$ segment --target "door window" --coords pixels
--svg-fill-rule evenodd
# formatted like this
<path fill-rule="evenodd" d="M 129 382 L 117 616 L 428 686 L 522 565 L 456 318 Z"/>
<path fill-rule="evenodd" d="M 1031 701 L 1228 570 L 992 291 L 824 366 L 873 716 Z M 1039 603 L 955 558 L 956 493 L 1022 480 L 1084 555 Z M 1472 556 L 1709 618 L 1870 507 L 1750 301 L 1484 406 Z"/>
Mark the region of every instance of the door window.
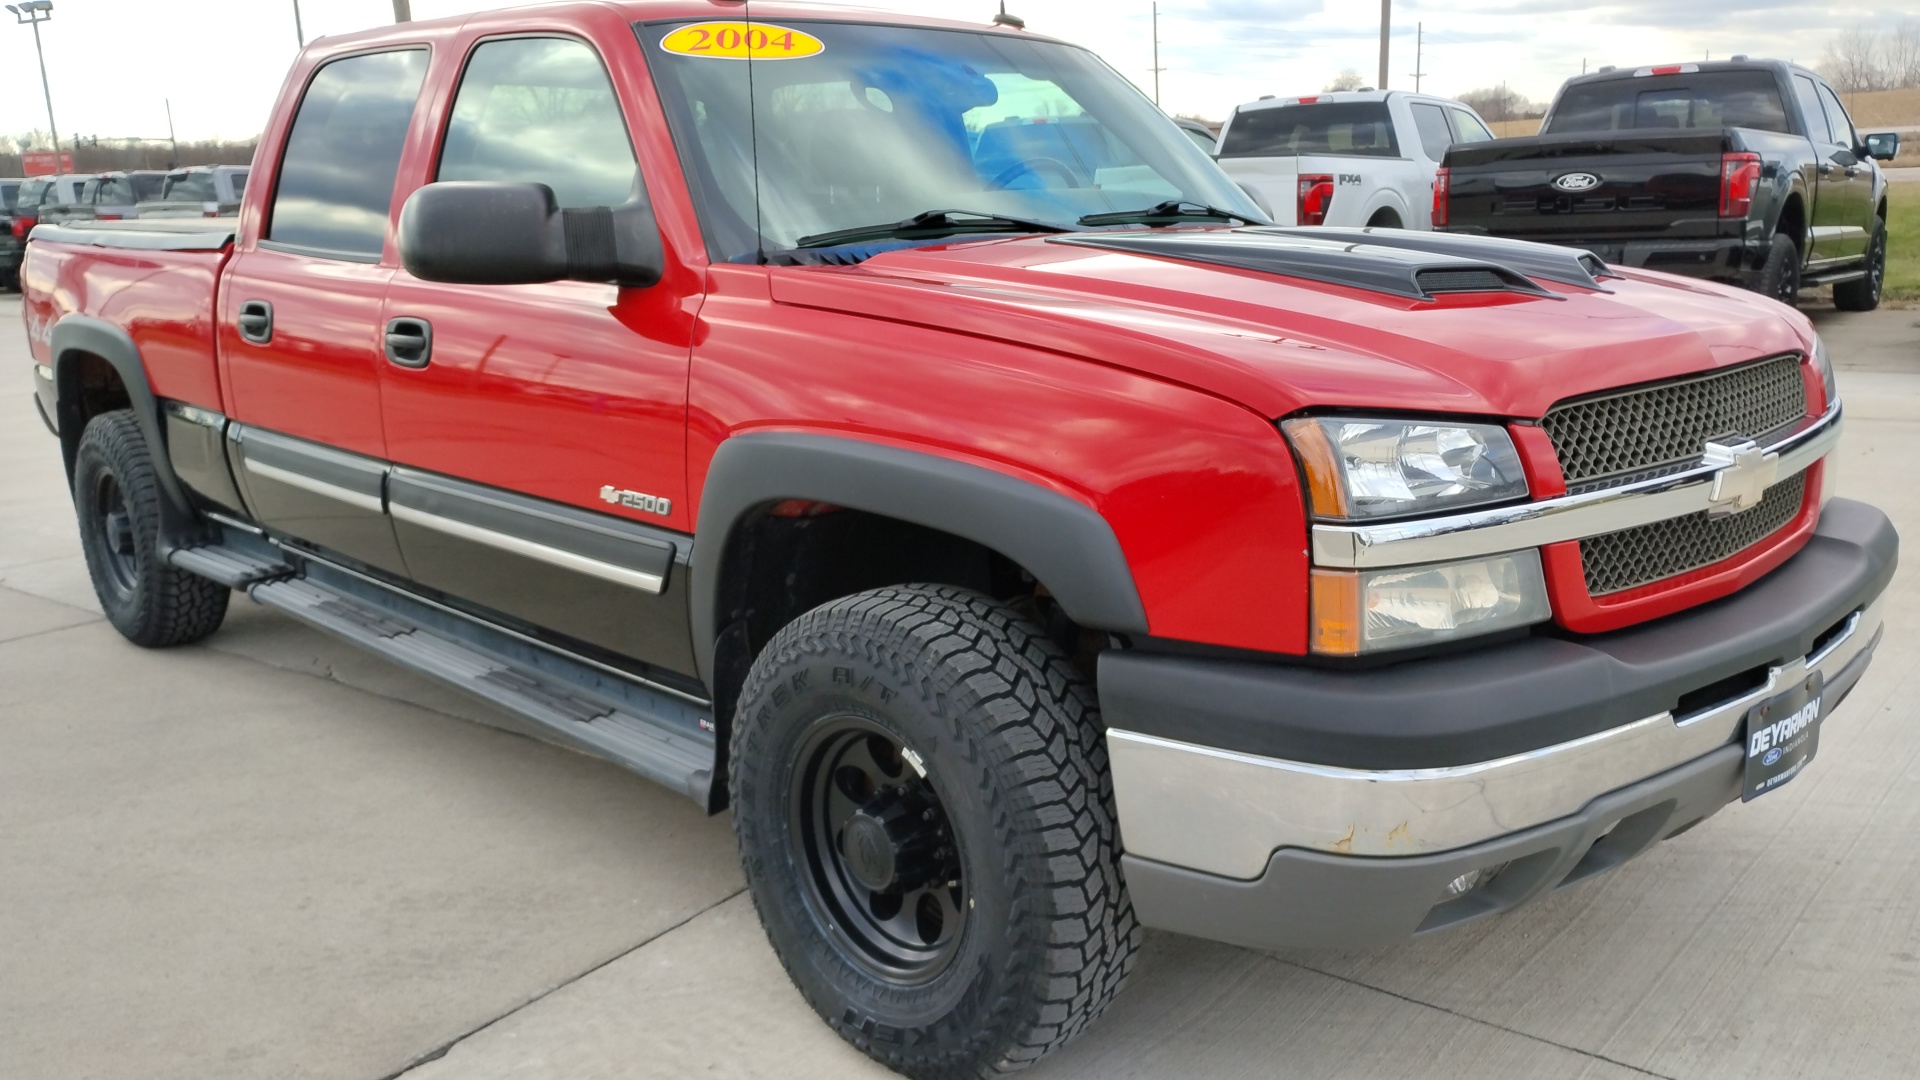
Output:
<path fill-rule="evenodd" d="M 1825 107 L 1834 142 L 1839 143 L 1849 149 L 1859 146 L 1859 140 L 1849 117 L 1837 97 L 1831 89 L 1823 85 L 1818 85 L 1818 92 Z"/>
<path fill-rule="evenodd" d="M 348 57 L 323 66 L 310 83 L 290 131 L 272 204 L 268 239 L 314 254 L 374 262 L 382 252 L 399 162 L 428 59 L 426 50 L 415 49 Z M 206 201 L 215 201 L 208 173 Z"/>
<path fill-rule="evenodd" d="M 537 182 L 551 187 L 561 207 L 616 206 L 635 197 L 639 168 L 614 89 L 597 54 L 583 42 L 564 38 L 525 38 L 485 42 L 475 49 L 464 72 L 449 123 L 437 176 L 440 181 Z"/>
<path fill-rule="evenodd" d="M 1469 144 L 1493 140 L 1494 136 L 1474 114 L 1462 108 L 1449 108 L 1452 118 L 1458 144 Z"/>
<path fill-rule="evenodd" d="M 1797 99 L 1809 126 L 1807 134 L 1810 140 L 1830 143 L 1835 141 L 1813 80 L 1805 76 L 1796 75 L 1793 80 Z"/>
<path fill-rule="evenodd" d="M 1412 103 L 1410 107 L 1423 150 L 1428 158 L 1437 162 L 1442 160 L 1453 139 L 1441 106 L 1423 103 Z"/>

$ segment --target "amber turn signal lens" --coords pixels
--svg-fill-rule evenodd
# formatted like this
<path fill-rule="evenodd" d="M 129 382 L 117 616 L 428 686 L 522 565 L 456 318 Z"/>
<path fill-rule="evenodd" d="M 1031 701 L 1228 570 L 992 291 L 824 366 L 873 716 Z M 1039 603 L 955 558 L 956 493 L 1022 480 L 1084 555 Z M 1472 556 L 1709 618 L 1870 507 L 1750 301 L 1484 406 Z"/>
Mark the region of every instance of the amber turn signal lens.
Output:
<path fill-rule="evenodd" d="M 1315 418 L 1284 421 L 1282 428 L 1298 455 L 1307 480 L 1309 498 L 1312 510 L 1316 517 L 1335 519 L 1347 517 L 1344 489 L 1339 473 L 1339 462 L 1323 427 Z"/>
<path fill-rule="evenodd" d="M 1343 571 L 1313 570 L 1311 577 L 1311 651 L 1323 655 L 1350 656 L 1359 654 L 1361 647 L 1361 580 L 1358 574 Z"/>

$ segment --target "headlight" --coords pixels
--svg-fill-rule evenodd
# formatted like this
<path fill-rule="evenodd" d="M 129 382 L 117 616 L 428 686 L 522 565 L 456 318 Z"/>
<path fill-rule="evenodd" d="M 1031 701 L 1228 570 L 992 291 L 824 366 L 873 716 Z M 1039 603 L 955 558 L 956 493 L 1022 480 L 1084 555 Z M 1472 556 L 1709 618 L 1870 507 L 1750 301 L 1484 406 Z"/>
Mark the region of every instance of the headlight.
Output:
<path fill-rule="evenodd" d="M 1305 468 L 1313 514 L 1322 519 L 1376 519 L 1525 498 L 1529 492 L 1519 458 L 1507 431 L 1497 425 L 1436 423 L 1410 420 L 1313 417 L 1286 421 L 1281 426 Z"/>
<path fill-rule="evenodd" d="M 1350 656 L 1438 643 L 1523 626 L 1546 620 L 1551 614 L 1538 550 L 1528 550 L 1491 557 L 1441 564 L 1367 571 L 1313 570 L 1311 648 L 1318 654 Z"/>
<path fill-rule="evenodd" d="M 1824 389 L 1824 408 L 1830 408 L 1838 401 L 1837 384 L 1834 368 L 1822 338 L 1816 334 L 1812 355 L 1812 363 L 1821 376 Z"/>

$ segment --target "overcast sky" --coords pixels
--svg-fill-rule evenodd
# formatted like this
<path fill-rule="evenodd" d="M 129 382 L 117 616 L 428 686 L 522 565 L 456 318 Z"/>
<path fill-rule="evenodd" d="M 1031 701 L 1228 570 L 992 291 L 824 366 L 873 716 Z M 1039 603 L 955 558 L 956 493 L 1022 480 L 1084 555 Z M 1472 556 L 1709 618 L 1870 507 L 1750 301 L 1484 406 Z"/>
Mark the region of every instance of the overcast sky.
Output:
<path fill-rule="evenodd" d="M 1528 97 L 1545 100 L 1581 63 L 1635 65 L 1744 52 L 1814 62 L 1833 33 L 1858 23 L 1885 25 L 1920 8 L 1920 0 L 1827 6 L 1807 0 L 1400 0 L 1395 5 L 1391 83 L 1411 87 L 1416 21 L 1425 23 L 1424 90 L 1451 94 L 1504 81 Z M 53 20 L 41 28 L 61 136 L 166 136 L 168 98 L 180 138 L 248 137 L 260 129 L 296 47 L 292 0 L 230 0 L 226 3 L 189 3 L 164 0 L 57 0 Z M 1375 80 L 1379 10 L 1373 0 L 1162 0 L 1160 23 L 1161 101 L 1168 110 L 1221 118 L 1235 105 L 1257 96 L 1317 91 L 1346 67 Z M 1152 43 L 1149 0 L 1008 0 L 1031 29 L 1087 45 L 1151 93 Z M 47 125 L 31 32 L 0 11 L 0 133 L 16 135 Z M 307 36 L 353 32 L 391 19 L 391 0 L 300 0 Z M 984 23 L 996 8 L 994 0 L 878 0 L 866 6 Z M 504 6 L 487 0 L 413 0 L 414 15 L 426 19 Z"/>

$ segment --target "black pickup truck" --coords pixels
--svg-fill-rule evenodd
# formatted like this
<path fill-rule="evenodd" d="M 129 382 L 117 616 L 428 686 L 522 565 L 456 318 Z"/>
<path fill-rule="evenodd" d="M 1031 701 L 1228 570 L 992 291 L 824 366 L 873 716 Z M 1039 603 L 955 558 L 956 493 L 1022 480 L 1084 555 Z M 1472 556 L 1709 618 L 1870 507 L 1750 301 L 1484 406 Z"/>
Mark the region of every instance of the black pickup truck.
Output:
<path fill-rule="evenodd" d="M 1898 152 L 1898 134 L 1858 134 L 1838 95 L 1819 74 L 1790 63 L 1736 57 L 1733 61 L 1645 67 L 1631 71 L 1606 68 L 1563 84 L 1537 135 L 1452 147 L 1435 183 L 1434 218 L 1436 229 L 1555 243 L 1590 250 L 1608 263 L 1730 281 L 1793 304 L 1802 288 L 1831 283 L 1838 308 L 1868 311 L 1879 304 L 1886 257 L 1887 184 L 1875 160 L 1891 160 Z"/>

